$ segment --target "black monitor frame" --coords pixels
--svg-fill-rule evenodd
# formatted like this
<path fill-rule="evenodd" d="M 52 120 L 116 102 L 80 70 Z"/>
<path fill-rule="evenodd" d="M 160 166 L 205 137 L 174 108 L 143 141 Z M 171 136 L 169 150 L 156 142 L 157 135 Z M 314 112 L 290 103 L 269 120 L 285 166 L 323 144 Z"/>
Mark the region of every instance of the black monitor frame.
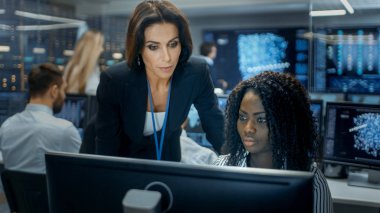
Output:
<path fill-rule="evenodd" d="M 231 167 L 222 167 L 199 165 L 190 165 L 174 162 L 114 157 L 68 153 L 46 153 L 47 180 L 50 211 L 55 213 L 64 212 L 122 212 L 122 200 L 128 190 L 133 189 L 142 189 L 155 182 L 159 182 L 166 186 L 170 189 L 173 198 L 171 212 L 245 212 L 249 211 L 256 212 L 312 212 L 313 204 L 313 175 L 309 172 Z M 164 198 L 169 203 L 168 198 L 162 190 Z M 169 205 L 162 205 L 164 209 Z"/>
<path fill-rule="evenodd" d="M 355 143 L 355 137 L 353 132 L 357 132 L 366 127 L 367 123 L 355 126 L 354 125 L 354 116 L 362 115 L 366 113 L 376 113 L 380 115 L 380 105 L 379 105 L 345 102 L 326 102 L 326 108 L 324 148 L 324 162 L 330 164 L 337 164 L 347 166 L 349 166 L 348 181 L 348 185 L 376 188 L 380 188 L 380 157 L 370 156 L 371 154 L 364 150 L 358 150 L 355 146 L 360 147 L 363 139 L 360 134 L 355 136 L 360 138 Z M 337 130 L 340 134 L 338 142 L 336 138 Z M 352 125 L 348 126 L 344 119 L 348 120 Z M 368 131 L 378 131 L 372 127 Z M 356 168 L 363 169 L 358 172 Z M 374 122 L 369 120 L 370 123 Z"/>
<path fill-rule="evenodd" d="M 362 158 L 354 159 L 346 157 L 347 158 L 341 157 L 337 157 L 336 154 L 329 154 L 331 148 L 335 148 L 336 142 L 335 138 L 330 137 L 333 132 L 331 132 L 332 124 L 329 124 L 335 117 L 331 117 L 332 110 L 337 108 L 341 110 L 345 109 L 349 109 L 359 111 L 366 110 L 364 111 L 376 112 L 380 113 L 380 105 L 366 104 L 347 102 L 326 102 L 326 114 L 324 146 L 324 161 L 330 163 L 336 163 L 351 166 L 374 169 L 380 169 L 380 160 L 365 160 Z M 343 142 L 346 147 L 348 142 Z M 333 142 L 334 147 L 331 147 L 331 143 Z M 334 137 L 336 133 L 334 129 Z M 347 135 L 346 132 L 341 133 Z"/>
<path fill-rule="evenodd" d="M 323 105 L 324 103 L 322 99 L 311 99 L 311 109 L 316 120 L 318 126 L 318 130 L 319 136 L 323 137 L 322 136 L 323 130 L 323 116 L 324 110 L 323 112 L 324 105 Z M 312 109 L 313 105 L 318 105 L 319 108 L 320 106 L 320 111 L 318 116 L 316 118 L 314 114 L 315 113 Z"/>

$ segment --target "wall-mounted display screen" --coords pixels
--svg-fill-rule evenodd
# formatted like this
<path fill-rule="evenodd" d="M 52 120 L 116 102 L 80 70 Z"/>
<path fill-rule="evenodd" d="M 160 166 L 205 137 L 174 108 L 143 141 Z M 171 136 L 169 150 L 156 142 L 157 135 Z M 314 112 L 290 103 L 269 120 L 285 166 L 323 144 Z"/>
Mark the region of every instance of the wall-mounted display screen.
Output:
<path fill-rule="evenodd" d="M 214 62 L 215 70 L 217 78 L 226 80 L 229 84 L 229 89 L 232 89 L 238 82 L 249 78 L 267 70 L 292 73 L 298 79 L 307 87 L 308 79 L 308 59 L 309 43 L 305 36 L 307 29 L 293 28 L 277 29 L 257 29 L 235 30 L 205 30 L 203 34 L 204 41 L 213 42 L 217 45 L 217 56 Z"/>
<path fill-rule="evenodd" d="M 314 68 L 312 84 L 312 90 L 316 92 L 356 93 L 359 94 L 380 94 L 380 41 L 380 27 L 364 28 L 320 28 L 315 30 L 314 35 Z"/>

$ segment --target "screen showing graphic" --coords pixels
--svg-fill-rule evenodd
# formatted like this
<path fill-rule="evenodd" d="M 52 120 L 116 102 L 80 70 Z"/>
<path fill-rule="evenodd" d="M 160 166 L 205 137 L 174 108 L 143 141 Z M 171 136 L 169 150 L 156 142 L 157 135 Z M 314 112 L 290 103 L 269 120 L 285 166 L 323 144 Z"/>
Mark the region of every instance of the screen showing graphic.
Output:
<path fill-rule="evenodd" d="M 212 146 L 208 140 L 206 139 L 206 135 L 202 128 L 201 121 L 198 113 L 194 105 L 192 105 L 189 112 L 188 117 L 188 121 L 185 129 L 188 137 L 189 137 L 199 144 L 206 147 L 212 147 Z M 218 98 L 219 108 L 224 112 L 225 110 L 228 96 L 224 95 L 220 95 L 222 96 L 218 96 Z"/>
<path fill-rule="evenodd" d="M 349 163 L 360 164 L 364 166 L 372 166 L 370 165 L 380 166 L 380 106 L 373 105 L 347 104 L 340 104 L 328 103 L 326 108 L 327 116 L 325 143 L 325 158 Z"/>
<path fill-rule="evenodd" d="M 380 94 L 380 64 L 380 28 L 356 28 L 338 29 L 322 28 L 315 31 L 314 50 L 314 68 L 312 88 L 316 92 L 338 92 L 347 93 L 370 94 Z"/>
<path fill-rule="evenodd" d="M 296 28 L 286 28 L 282 29 L 258 29 L 236 30 L 208 30 L 204 31 L 204 41 L 213 42 L 217 45 L 217 56 L 214 61 L 215 70 L 217 78 L 226 80 L 229 84 L 230 90 L 239 82 L 254 76 L 264 71 L 269 70 L 279 72 L 286 72 L 291 73 L 307 87 L 308 73 L 308 55 L 309 45 L 308 41 L 305 37 L 306 29 Z"/>

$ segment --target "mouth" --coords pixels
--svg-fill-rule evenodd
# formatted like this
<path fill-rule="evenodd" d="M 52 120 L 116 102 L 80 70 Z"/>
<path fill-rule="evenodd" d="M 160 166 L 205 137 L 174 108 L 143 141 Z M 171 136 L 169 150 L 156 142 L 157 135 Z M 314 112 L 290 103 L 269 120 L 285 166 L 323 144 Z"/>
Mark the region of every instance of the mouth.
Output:
<path fill-rule="evenodd" d="M 256 142 L 254 139 L 255 138 L 250 137 L 244 137 L 243 139 L 243 143 L 248 146 L 251 146 L 257 143 Z"/>
<path fill-rule="evenodd" d="M 172 71 L 173 66 L 168 66 L 166 67 L 160 67 L 160 68 L 162 71 L 167 73 Z"/>

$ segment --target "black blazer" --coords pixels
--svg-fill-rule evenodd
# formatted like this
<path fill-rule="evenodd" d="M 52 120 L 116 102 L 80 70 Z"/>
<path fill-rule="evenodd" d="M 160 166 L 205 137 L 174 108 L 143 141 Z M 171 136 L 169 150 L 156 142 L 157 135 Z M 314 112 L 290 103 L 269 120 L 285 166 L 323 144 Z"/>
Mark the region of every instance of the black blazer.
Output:
<path fill-rule="evenodd" d="M 143 136 L 143 132 L 147 106 L 147 79 L 146 72 L 131 70 L 125 61 L 111 67 L 100 75 L 100 82 L 97 92 L 98 103 L 99 105 L 96 126 L 96 154 L 141 158 L 152 159 L 157 159 L 156 155 L 155 144 L 153 135 L 149 137 Z M 173 74 L 171 96 L 165 136 L 162 154 L 162 160 L 180 161 L 181 157 L 180 148 L 180 143 L 181 125 L 187 117 L 192 103 L 196 108 L 200 116 L 202 127 L 206 133 L 207 138 L 218 153 L 224 141 L 223 132 L 224 120 L 223 115 L 218 106 L 217 98 L 214 92 L 214 88 L 212 84 L 208 68 L 205 61 L 199 58 L 191 58 L 186 64 L 181 67 L 177 67 Z M 160 131 L 158 137 L 160 141 Z"/>

